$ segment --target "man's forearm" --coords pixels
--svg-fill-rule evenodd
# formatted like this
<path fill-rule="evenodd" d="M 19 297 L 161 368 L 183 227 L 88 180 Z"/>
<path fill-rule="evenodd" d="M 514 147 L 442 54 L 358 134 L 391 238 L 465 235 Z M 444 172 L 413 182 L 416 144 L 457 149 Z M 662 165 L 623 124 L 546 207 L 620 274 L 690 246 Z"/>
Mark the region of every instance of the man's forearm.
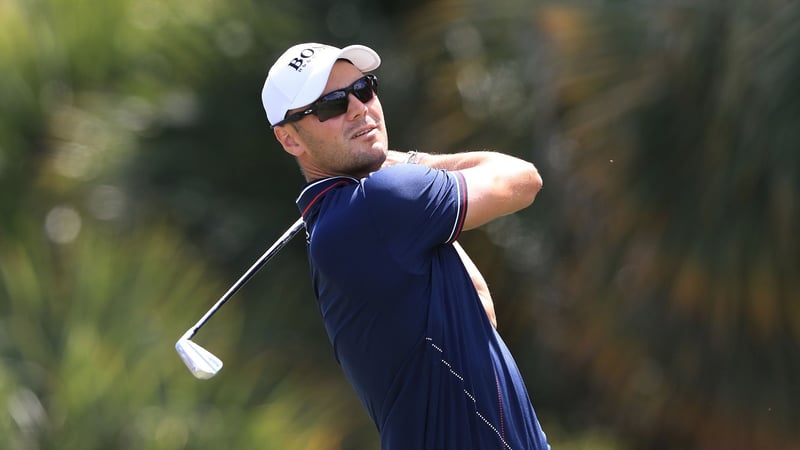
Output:
<path fill-rule="evenodd" d="M 488 151 L 479 151 L 448 154 L 434 154 L 411 152 L 406 153 L 390 151 L 383 167 L 404 163 L 413 163 L 436 169 L 460 172 L 467 185 L 469 207 L 464 222 L 464 229 L 471 229 L 482 225 L 498 217 L 513 213 L 532 204 L 542 185 L 542 179 L 536 167 L 530 162 L 505 154 Z"/>
<path fill-rule="evenodd" d="M 421 152 L 402 152 L 390 150 L 388 153 L 386 165 L 393 165 L 399 163 L 413 163 L 437 169 L 452 170 L 462 170 L 474 167 L 483 164 L 494 162 L 501 160 L 507 163 L 516 163 L 520 161 L 519 159 L 508 155 L 490 151 L 475 151 L 447 154 L 433 154 Z"/>

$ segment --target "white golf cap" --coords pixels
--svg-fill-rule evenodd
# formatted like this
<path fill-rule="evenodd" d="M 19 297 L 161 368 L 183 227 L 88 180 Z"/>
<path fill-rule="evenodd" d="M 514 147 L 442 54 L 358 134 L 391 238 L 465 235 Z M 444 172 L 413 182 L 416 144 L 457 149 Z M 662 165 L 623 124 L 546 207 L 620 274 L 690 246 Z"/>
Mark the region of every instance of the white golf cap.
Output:
<path fill-rule="evenodd" d="M 355 67 L 364 72 L 372 71 L 380 65 L 380 57 L 374 50 L 362 45 L 350 45 L 342 49 L 320 43 L 305 43 L 293 46 L 281 55 L 270 69 L 262 90 L 262 102 L 270 124 L 274 125 L 284 119 L 287 111 L 308 105 L 320 97 L 327 83 L 328 78 L 335 62 L 340 59 L 345 59 L 353 63 Z"/>

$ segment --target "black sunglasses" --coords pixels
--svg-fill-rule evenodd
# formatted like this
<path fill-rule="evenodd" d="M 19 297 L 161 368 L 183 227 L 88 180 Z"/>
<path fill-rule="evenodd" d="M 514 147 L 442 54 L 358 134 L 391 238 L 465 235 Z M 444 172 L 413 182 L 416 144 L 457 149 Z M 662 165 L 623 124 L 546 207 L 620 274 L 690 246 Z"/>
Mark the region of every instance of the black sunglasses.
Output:
<path fill-rule="evenodd" d="M 372 99 L 374 95 L 378 93 L 378 86 L 377 77 L 371 73 L 357 80 L 352 84 L 345 88 L 333 91 L 324 95 L 310 105 L 308 109 L 288 115 L 283 120 L 271 126 L 272 128 L 301 120 L 306 116 L 312 114 L 317 115 L 320 123 L 343 114 L 347 111 L 349 103 L 349 95 L 352 93 L 360 102 L 365 103 Z"/>

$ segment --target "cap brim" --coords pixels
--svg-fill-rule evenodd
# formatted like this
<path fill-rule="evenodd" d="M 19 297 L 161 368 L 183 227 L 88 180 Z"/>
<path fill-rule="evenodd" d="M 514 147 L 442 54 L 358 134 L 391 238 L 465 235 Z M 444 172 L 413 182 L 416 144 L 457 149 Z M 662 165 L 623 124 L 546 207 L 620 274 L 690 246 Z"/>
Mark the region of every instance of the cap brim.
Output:
<path fill-rule="evenodd" d="M 366 72 L 374 70 L 380 65 L 381 60 L 378 54 L 370 48 L 362 45 L 351 45 L 342 49 L 337 59 L 346 59 L 352 62 L 357 68 L 363 72 Z"/>

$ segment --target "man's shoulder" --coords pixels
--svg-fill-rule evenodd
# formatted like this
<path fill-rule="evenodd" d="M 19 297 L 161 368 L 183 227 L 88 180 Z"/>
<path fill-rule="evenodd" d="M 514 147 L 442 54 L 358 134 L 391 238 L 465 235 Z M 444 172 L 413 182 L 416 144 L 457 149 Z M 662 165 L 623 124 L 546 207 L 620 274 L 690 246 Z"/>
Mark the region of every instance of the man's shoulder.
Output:
<path fill-rule="evenodd" d="M 428 175 L 432 169 L 424 166 L 409 164 L 399 164 L 384 168 L 383 168 L 368 175 L 363 181 L 378 181 L 389 182 L 397 180 L 401 180 L 419 178 L 423 178 Z"/>
<path fill-rule="evenodd" d="M 361 181 L 366 192 L 378 192 L 380 191 L 414 193 L 418 195 L 424 186 L 428 186 L 442 181 L 446 172 L 441 170 L 433 169 L 424 166 L 409 164 L 399 164 L 394 166 L 388 167 L 372 173 Z"/>

